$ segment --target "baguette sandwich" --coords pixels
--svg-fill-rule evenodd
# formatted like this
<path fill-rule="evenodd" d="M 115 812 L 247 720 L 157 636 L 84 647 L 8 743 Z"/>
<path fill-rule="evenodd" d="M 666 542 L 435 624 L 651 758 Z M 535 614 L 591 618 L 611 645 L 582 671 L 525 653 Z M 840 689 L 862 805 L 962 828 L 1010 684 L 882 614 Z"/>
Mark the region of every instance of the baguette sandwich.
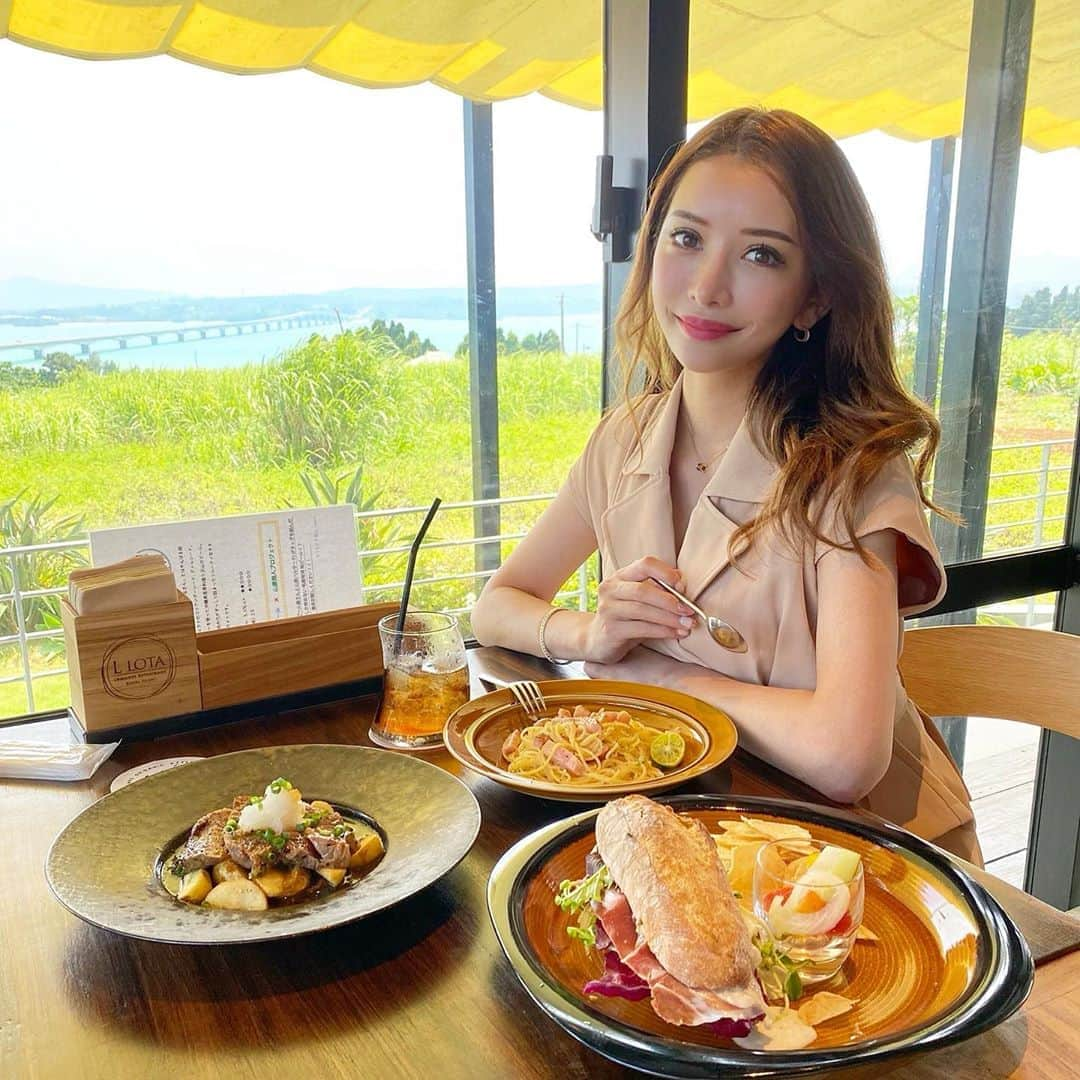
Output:
<path fill-rule="evenodd" d="M 590 907 L 570 933 L 604 951 L 605 975 L 585 985 L 585 992 L 635 998 L 651 997 L 651 1006 L 660 1018 L 675 1025 L 707 1025 L 717 1034 L 734 1037 L 745 1036 L 767 1008 L 755 971 L 759 956 L 730 888 L 714 842 L 703 824 L 639 795 L 613 800 L 600 811 L 596 821 L 596 847 L 587 860 L 585 880 L 565 883 L 555 903 L 569 911 Z"/>

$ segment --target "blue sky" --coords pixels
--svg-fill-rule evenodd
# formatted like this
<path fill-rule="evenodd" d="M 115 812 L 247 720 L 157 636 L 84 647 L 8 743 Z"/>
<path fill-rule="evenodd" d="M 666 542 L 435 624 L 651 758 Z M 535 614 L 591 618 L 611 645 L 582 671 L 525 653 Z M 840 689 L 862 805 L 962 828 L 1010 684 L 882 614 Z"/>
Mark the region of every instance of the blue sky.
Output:
<path fill-rule="evenodd" d="M 0 278 L 31 276 L 67 282 L 207 294 L 313 291 L 353 285 L 428 286 L 462 284 L 466 272 L 461 99 L 433 86 L 373 92 L 303 72 L 238 78 L 166 58 L 90 63 L 0 41 L 0 99 L 4 104 L 5 169 L 0 207 Z M 496 265 L 500 285 L 571 284 L 600 280 L 600 247 L 589 234 L 595 155 L 601 152 L 602 117 L 533 96 L 495 106 Z M 920 258 L 929 146 L 870 133 L 843 144 L 869 194 L 894 280 L 914 281 Z M 1045 255 L 1074 256 L 1080 249 L 1080 219 L 1072 210 L 1080 181 L 1080 150 L 1045 155 L 1023 152 L 1013 254 L 1033 266 Z"/>

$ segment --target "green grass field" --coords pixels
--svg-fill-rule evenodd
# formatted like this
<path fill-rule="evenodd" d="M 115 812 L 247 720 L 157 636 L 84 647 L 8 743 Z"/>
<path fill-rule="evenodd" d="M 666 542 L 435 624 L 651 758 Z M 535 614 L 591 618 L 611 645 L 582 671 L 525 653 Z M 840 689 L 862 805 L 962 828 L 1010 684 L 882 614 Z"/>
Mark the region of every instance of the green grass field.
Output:
<path fill-rule="evenodd" d="M 271 364 L 223 370 L 128 370 L 101 375 L 78 373 L 55 387 L 0 391 L 0 547 L 51 540 L 107 526 L 215 516 L 313 504 L 303 477 L 341 494 L 359 466 L 363 468 L 362 502 L 378 508 L 425 506 L 437 495 L 447 503 L 470 500 L 472 471 L 467 362 L 463 359 L 406 362 L 389 340 L 359 331 L 328 340 L 316 337 Z M 522 496 L 556 491 L 600 414 L 599 357 L 516 353 L 499 359 L 500 469 L 502 496 Z M 1006 348 L 994 446 L 1072 438 L 1076 418 L 1075 363 L 1042 375 L 1033 338 L 1055 335 L 1032 335 Z M 47 674 L 64 665 L 62 641 L 39 639 L 31 644 L 35 708 L 61 707 L 68 701 L 67 677 Z M 991 499 L 1031 497 L 991 508 L 990 525 L 1025 522 L 1036 515 L 1037 476 L 1010 476 L 992 481 Z M 422 576 L 452 575 L 473 569 L 473 549 L 464 545 L 426 551 Z M 1046 516 L 1063 516 L 1071 451 L 1067 445 L 1054 448 Z M 370 548 L 405 543 L 420 521 L 418 515 L 367 526 L 361 538 Z M 459 582 L 419 589 L 416 602 L 446 607 L 468 606 L 474 586 Z M 72 564 L 56 557 L 40 557 L 21 572 L 40 588 L 62 585 Z M 472 511 L 447 511 L 439 514 L 428 538 L 448 540 L 473 536 Z M 1034 469 L 1041 463 L 1038 448 L 995 452 L 994 474 Z M 364 567 L 365 584 L 400 581 L 405 559 L 386 556 Z M 988 539 L 988 551 L 1029 546 L 1035 539 L 1033 526 L 1020 524 Z M 539 515 L 542 503 L 503 508 L 502 532 L 522 532 Z M 28 701 L 22 681 L 0 683 L 0 717 L 25 712 Z M 52 604 L 44 597 L 27 606 L 28 630 L 55 628 Z M 16 644 L 0 644 L 0 677 L 21 674 L 23 661 Z M 13 605 L 0 600 L 0 638 L 17 631 Z M 11 590 L 9 563 L 0 559 L 0 594 Z M 1044 527 L 1043 543 L 1061 539 L 1061 521 Z"/>

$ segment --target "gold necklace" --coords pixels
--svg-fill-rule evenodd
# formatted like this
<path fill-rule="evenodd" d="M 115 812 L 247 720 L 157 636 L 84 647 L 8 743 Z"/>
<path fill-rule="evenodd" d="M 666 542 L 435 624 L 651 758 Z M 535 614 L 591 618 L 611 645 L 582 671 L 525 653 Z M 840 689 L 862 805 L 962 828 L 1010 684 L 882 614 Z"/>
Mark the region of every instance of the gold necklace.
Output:
<path fill-rule="evenodd" d="M 695 460 L 695 468 L 698 472 L 705 473 L 724 453 L 731 443 L 727 443 L 722 446 L 710 457 L 706 459 L 702 457 L 697 445 L 690 422 L 687 419 L 686 428 L 689 437 Z"/>

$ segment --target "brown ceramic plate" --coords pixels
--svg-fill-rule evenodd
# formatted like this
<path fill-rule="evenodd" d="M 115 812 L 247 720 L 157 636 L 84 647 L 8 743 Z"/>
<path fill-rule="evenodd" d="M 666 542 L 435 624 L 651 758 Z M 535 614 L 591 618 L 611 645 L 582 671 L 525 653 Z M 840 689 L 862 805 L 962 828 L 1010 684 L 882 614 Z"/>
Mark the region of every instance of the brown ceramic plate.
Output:
<path fill-rule="evenodd" d="M 99 800 L 76 817 L 56 838 L 46 860 L 46 878 L 56 898 L 76 916 L 101 928 L 132 937 L 181 944 L 224 944 L 258 942 L 302 935 L 367 917 L 413 895 L 451 870 L 469 851 L 480 829 L 480 807 L 467 787 L 441 768 L 405 755 L 350 745 L 304 745 L 254 749 L 207 758 L 147 777 Z M 220 911 L 179 902 L 166 892 L 159 878 L 160 865 L 200 816 L 230 802 L 237 793 L 259 792 L 278 775 L 290 779 L 308 800 L 321 798 L 347 814 L 368 818 L 383 835 L 387 852 L 371 871 L 355 883 L 309 901 L 259 912 Z"/>
<path fill-rule="evenodd" d="M 488 880 L 489 911 L 502 946 L 520 980 L 534 1000 L 572 1035 L 618 1063 L 662 1075 L 685 1077 L 714 1076 L 726 1069 L 760 1077 L 874 1063 L 892 1056 L 959 1041 L 1001 1022 L 1020 1006 L 1030 990 L 1034 969 L 1025 941 L 997 903 L 937 849 L 895 827 L 871 825 L 851 814 L 798 803 L 749 797 L 685 796 L 662 800 L 715 830 L 717 821 L 743 815 L 802 824 L 815 837 L 859 851 L 867 874 L 864 925 L 878 935 L 878 942 L 859 941 L 836 978 L 821 987 L 858 1000 L 853 1011 L 817 1026 L 818 1040 L 802 1051 L 771 1052 L 744 1050 L 731 1041 L 659 1020 L 648 1002 L 581 994 L 582 986 L 603 971 L 600 955 L 565 934 L 571 918 L 551 902 L 561 881 L 583 876 L 585 856 L 594 844 L 595 809 L 558 822 L 525 838 L 503 856 Z"/>
<path fill-rule="evenodd" d="M 583 679 L 579 680 L 551 680 L 538 683 L 548 705 L 545 716 L 554 716 L 560 707 L 587 706 L 592 712 L 601 708 L 624 709 L 647 726 L 663 731 L 676 731 L 685 739 L 686 749 L 682 762 L 656 779 L 621 785 L 561 784 L 519 776 L 507 770 L 501 757 L 502 744 L 512 730 L 526 727 L 530 723 L 510 690 L 503 688 L 470 701 L 451 714 L 444 731 L 444 743 L 451 754 L 465 766 L 504 785 L 526 793 L 552 799 L 596 802 L 631 793 L 651 794 L 664 791 L 716 767 L 733 753 L 738 739 L 734 724 L 724 712 L 698 699 L 669 689 L 620 681 Z"/>

